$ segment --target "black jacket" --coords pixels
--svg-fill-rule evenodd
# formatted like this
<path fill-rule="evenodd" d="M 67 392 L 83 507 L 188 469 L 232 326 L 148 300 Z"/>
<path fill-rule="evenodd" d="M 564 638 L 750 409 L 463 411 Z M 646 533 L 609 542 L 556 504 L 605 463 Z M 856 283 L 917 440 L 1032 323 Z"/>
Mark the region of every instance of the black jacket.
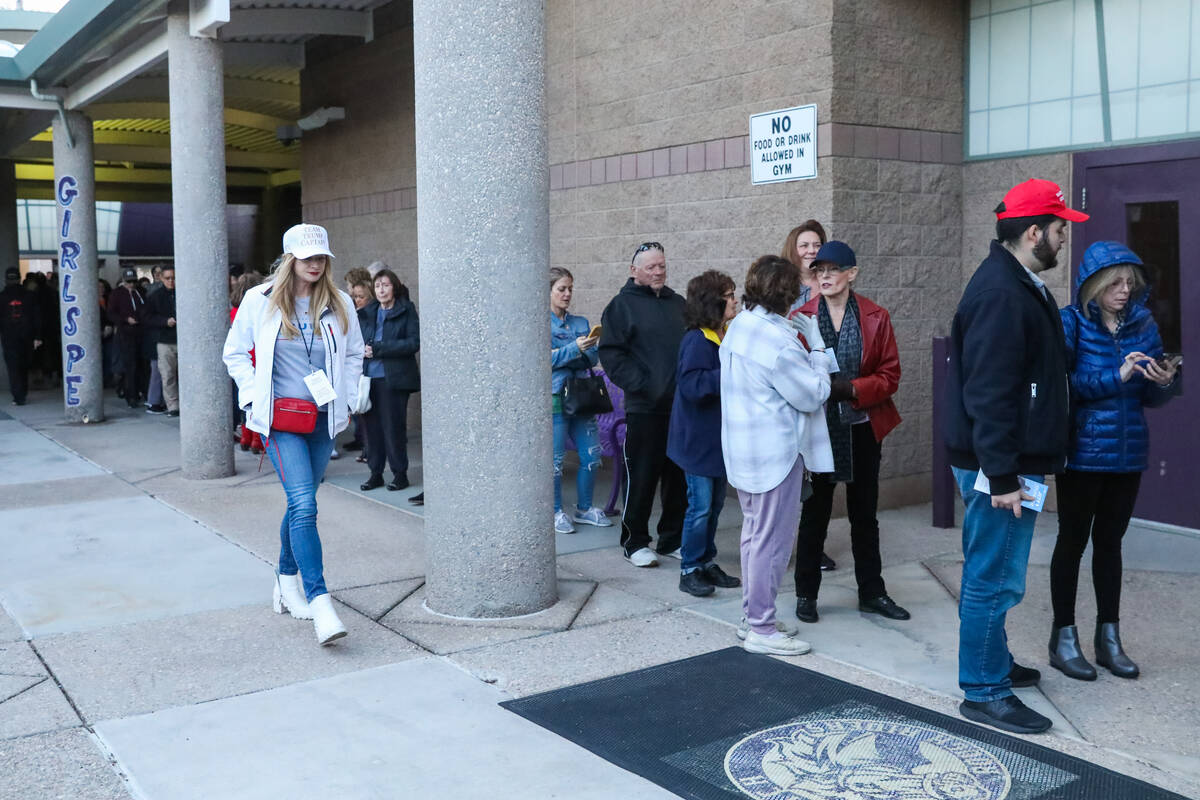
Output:
<path fill-rule="evenodd" d="M 372 347 L 373 355 L 371 359 L 364 359 L 364 373 L 368 364 L 372 359 L 382 360 L 387 388 L 400 391 L 417 392 L 420 388 L 419 370 L 415 356 L 420 348 L 418 313 L 410 300 L 396 299 L 391 309 L 387 310 L 383 322 L 383 335 L 380 341 L 376 341 L 376 323 L 379 301 L 373 301 L 358 311 L 358 316 L 364 344 Z"/>
<path fill-rule="evenodd" d="M 598 347 L 601 364 L 611 380 L 624 391 L 625 412 L 667 414 L 671 411 L 680 343 L 685 332 L 684 315 L 685 299 L 666 286 L 656 295 L 651 288 L 637 285 L 631 277 L 618 294 L 609 303 L 602 315 L 602 332 Z"/>
<path fill-rule="evenodd" d="M 40 309 L 36 295 L 19 284 L 9 284 L 0 291 L 0 335 L 7 346 L 15 346 L 30 347 L 34 339 L 40 338 L 41 328 Z"/>
<path fill-rule="evenodd" d="M 1044 296 L 1015 257 L 997 241 L 992 242 L 990 253 L 971 278 L 959 304 L 952 327 L 950 362 L 946 390 L 945 435 L 952 465 L 965 469 L 981 469 L 989 479 L 993 496 L 1018 490 L 1018 474 L 1048 474 L 1064 470 L 1069 448 L 1069 393 L 1066 350 L 1060 315 L 1054 301 Z"/>
<path fill-rule="evenodd" d="M 153 291 L 147 296 L 145 308 L 144 323 L 152 334 L 154 343 L 177 344 L 177 328 L 169 326 L 166 321 L 170 318 L 176 318 L 176 292 L 161 286 L 157 291 Z"/>

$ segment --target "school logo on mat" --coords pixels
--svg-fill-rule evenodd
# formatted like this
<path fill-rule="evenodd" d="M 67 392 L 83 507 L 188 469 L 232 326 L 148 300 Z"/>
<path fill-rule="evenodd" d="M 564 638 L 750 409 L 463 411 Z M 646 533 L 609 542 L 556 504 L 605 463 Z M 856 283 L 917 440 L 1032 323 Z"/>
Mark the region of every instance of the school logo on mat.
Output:
<path fill-rule="evenodd" d="M 912 724 L 866 719 L 832 719 L 783 725 L 752 734 L 731 747 L 725 757 L 725 772 L 731 782 L 746 795 L 763 800 L 1005 800 L 1013 783 L 1006 767 L 995 757 L 975 743 L 940 730 Z"/>

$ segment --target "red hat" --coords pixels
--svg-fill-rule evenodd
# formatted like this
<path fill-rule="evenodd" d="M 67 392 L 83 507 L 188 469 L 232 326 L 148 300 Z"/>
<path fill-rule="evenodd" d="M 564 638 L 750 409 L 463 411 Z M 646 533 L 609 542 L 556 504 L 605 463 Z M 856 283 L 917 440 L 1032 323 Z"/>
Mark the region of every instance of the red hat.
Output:
<path fill-rule="evenodd" d="M 1086 222 L 1090 215 L 1068 208 L 1065 203 L 1063 193 L 1059 186 L 1050 180 L 1040 179 L 1030 179 L 1013 187 L 1004 197 L 1001 210 L 997 212 L 997 219 L 1003 219 L 1053 215 L 1071 222 Z"/>

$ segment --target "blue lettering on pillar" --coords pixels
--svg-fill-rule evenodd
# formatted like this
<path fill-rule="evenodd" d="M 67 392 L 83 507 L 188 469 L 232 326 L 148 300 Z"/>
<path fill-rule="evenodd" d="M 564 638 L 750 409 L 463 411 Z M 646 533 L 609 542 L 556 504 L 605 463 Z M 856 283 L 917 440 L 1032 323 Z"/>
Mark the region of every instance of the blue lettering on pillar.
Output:
<path fill-rule="evenodd" d="M 77 188 L 78 184 L 76 180 L 73 176 L 67 175 L 61 178 L 58 183 L 57 192 L 58 201 L 63 208 L 69 207 L 79 192 Z"/>
<path fill-rule="evenodd" d="M 62 277 L 61 291 L 62 295 L 62 301 L 69 303 L 76 301 L 76 296 L 70 293 L 70 289 L 69 289 L 72 276 L 70 273 L 64 273 Z"/>
<path fill-rule="evenodd" d="M 78 327 L 75 320 L 81 313 L 81 309 L 77 306 L 69 306 L 66 311 L 66 323 L 64 326 L 63 331 L 66 336 L 75 336 L 78 332 Z"/>
<path fill-rule="evenodd" d="M 73 366 L 83 360 L 86 355 L 86 349 L 81 345 L 74 343 L 68 343 L 65 348 L 67 357 L 66 370 L 68 374 L 72 373 Z"/>
<path fill-rule="evenodd" d="M 64 377 L 65 387 L 66 405 L 71 406 L 79 406 L 81 401 L 77 395 L 77 386 L 82 383 L 83 379 L 81 375 L 69 375 Z"/>
<path fill-rule="evenodd" d="M 60 266 L 64 269 L 78 270 L 78 265 L 76 259 L 81 254 L 81 248 L 78 243 L 71 240 L 64 240 L 61 242 L 60 259 Z"/>
<path fill-rule="evenodd" d="M 72 211 L 68 208 L 64 210 L 63 222 L 61 230 L 61 238 L 68 238 L 69 234 Z"/>

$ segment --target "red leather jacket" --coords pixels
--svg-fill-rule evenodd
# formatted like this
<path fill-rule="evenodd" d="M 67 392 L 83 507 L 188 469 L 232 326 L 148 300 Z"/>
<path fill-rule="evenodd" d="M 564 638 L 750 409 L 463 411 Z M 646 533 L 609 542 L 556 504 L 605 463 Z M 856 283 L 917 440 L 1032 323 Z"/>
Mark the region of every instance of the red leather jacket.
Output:
<path fill-rule="evenodd" d="M 859 314 L 863 345 L 859 377 L 853 380 L 856 396 L 852 403 L 853 407 L 866 412 L 877 442 L 882 442 L 885 436 L 901 422 L 901 418 L 891 398 L 898 389 L 901 372 L 896 341 L 888 312 L 883 308 L 861 294 L 855 293 Z M 817 295 L 791 315 L 802 313 L 810 316 L 818 314 L 820 295 Z"/>

